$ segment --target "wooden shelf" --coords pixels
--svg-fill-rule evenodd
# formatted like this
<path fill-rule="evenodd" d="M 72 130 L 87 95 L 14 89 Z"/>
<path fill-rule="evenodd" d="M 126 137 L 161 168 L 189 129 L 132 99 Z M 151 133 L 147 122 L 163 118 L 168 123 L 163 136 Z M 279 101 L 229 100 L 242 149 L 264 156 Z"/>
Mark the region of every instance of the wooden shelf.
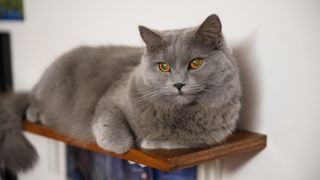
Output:
<path fill-rule="evenodd" d="M 207 148 L 188 149 L 166 150 L 155 150 L 133 149 L 122 155 L 116 154 L 105 150 L 101 148 L 95 143 L 86 143 L 80 142 L 65 135 L 61 134 L 41 125 L 27 122 L 23 122 L 23 128 L 25 131 L 44 136 L 53 139 L 64 142 L 67 144 L 87 149 L 122 159 L 136 162 L 163 171 L 171 171 L 194 166 L 206 161 L 222 158 L 234 155 L 241 155 L 239 154 L 260 150 L 266 147 L 266 135 L 259 134 L 241 130 L 236 131 L 232 136 L 227 139 L 224 143 Z"/>

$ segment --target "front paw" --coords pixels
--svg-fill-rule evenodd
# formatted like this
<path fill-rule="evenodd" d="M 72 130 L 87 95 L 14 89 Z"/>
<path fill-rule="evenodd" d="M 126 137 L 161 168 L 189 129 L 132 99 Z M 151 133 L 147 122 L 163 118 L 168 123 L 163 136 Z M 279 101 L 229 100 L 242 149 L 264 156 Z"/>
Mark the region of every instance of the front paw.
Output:
<path fill-rule="evenodd" d="M 101 126 L 94 126 L 93 129 L 97 144 L 104 149 L 118 154 L 122 154 L 126 152 L 131 149 L 134 145 L 134 142 L 132 137 L 130 133 L 125 131 L 122 131 L 116 128 Z"/>
<path fill-rule="evenodd" d="M 132 138 L 128 138 L 122 139 L 124 138 L 104 137 L 106 138 L 97 138 L 96 141 L 98 145 L 104 149 L 118 154 L 122 154 L 130 150 L 133 146 L 133 142 Z"/>
<path fill-rule="evenodd" d="M 193 148 L 198 146 L 194 145 L 188 143 L 182 144 L 178 144 L 178 143 L 167 140 L 151 140 L 147 138 L 145 139 L 143 139 L 140 146 L 144 149 L 178 149 Z"/>
<path fill-rule="evenodd" d="M 175 148 L 173 144 L 169 143 L 168 141 L 152 140 L 144 139 L 141 143 L 141 148 L 146 149 L 173 149 Z"/>

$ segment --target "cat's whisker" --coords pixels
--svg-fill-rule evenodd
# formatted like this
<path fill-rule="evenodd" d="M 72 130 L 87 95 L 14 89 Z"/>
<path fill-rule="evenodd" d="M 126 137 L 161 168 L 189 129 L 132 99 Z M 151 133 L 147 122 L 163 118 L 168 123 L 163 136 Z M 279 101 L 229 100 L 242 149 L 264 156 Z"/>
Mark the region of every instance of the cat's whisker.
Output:
<path fill-rule="evenodd" d="M 162 93 L 161 91 L 157 90 L 153 91 L 149 91 L 148 93 L 144 94 L 141 96 L 136 98 L 136 104 L 140 103 L 144 103 L 148 101 L 161 95 Z"/>
<path fill-rule="evenodd" d="M 150 91 L 141 92 L 137 93 L 134 97 L 134 98 L 139 99 L 149 96 L 157 92 L 156 90 L 148 90 Z"/>
<path fill-rule="evenodd" d="M 202 91 L 204 91 L 205 87 L 204 85 L 196 85 L 189 87 L 189 90 L 195 92 L 193 93 L 198 93 Z"/>
<path fill-rule="evenodd" d="M 151 93 L 144 95 L 139 98 L 137 98 L 138 101 L 141 100 L 149 99 L 153 97 L 158 95 L 160 93 L 156 92 L 152 92 L 154 93 Z"/>

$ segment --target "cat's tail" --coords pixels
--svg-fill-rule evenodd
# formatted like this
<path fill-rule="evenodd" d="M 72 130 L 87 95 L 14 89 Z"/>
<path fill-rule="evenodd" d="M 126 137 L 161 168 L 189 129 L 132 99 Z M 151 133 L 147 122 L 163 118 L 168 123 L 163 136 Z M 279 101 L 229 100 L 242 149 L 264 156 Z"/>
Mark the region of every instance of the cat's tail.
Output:
<path fill-rule="evenodd" d="M 37 153 L 35 149 L 27 139 L 23 133 L 22 128 L 22 121 L 24 118 L 26 109 L 29 103 L 28 93 L 9 93 L 11 94 L 1 95 L 0 98 L 0 165 L 4 165 L 8 169 L 13 172 L 23 172 L 29 170 L 36 162 L 38 158 Z"/>

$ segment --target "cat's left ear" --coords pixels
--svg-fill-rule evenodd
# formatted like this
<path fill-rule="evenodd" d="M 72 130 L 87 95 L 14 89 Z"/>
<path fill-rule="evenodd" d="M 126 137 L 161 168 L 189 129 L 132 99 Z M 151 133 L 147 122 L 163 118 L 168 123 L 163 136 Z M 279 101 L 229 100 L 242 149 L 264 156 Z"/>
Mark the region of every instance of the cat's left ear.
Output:
<path fill-rule="evenodd" d="M 140 34 L 147 47 L 148 52 L 152 52 L 150 53 L 156 52 L 162 48 L 164 43 L 164 42 L 161 36 L 155 32 L 146 27 L 142 26 L 139 26 L 139 28 Z"/>
<path fill-rule="evenodd" d="M 208 16 L 205 20 L 200 26 L 196 32 L 196 38 L 207 43 L 213 43 L 217 41 L 221 36 L 222 34 L 221 32 L 222 28 L 220 20 L 218 16 L 214 14 Z"/>

